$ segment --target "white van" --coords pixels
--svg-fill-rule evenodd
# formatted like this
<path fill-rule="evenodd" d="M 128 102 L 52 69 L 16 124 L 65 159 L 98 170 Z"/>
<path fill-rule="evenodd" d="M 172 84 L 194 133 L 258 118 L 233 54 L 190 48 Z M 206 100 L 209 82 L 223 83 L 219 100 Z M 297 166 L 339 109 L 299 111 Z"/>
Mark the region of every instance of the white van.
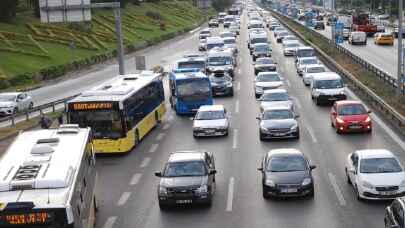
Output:
<path fill-rule="evenodd" d="M 348 42 L 353 45 L 354 44 L 359 44 L 366 45 L 367 43 L 367 34 L 364 32 L 354 31 L 356 32 L 351 32 L 349 36 Z"/>
<path fill-rule="evenodd" d="M 220 37 L 207 37 L 206 42 L 206 50 L 208 51 L 212 49 L 213 48 L 217 47 L 221 48 L 224 47 L 224 42 L 222 38 Z"/>
<path fill-rule="evenodd" d="M 342 100 L 346 100 L 347 97 L 346 94 L 343 81 L 339 75 L 334 72 L 326 72 L 320 73 L 313 75 L 311 82 L 311 96 L 314 101 L 318 105 L 325 103 L 332 103 L 332 105 L 335 101 Z"/>

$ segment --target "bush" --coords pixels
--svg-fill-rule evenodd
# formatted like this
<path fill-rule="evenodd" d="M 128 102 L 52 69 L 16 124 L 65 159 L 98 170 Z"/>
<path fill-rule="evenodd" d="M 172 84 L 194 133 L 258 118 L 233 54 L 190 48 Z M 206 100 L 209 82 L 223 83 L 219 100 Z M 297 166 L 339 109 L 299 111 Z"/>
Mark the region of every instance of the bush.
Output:
<path fill-rule="evenodd" d="M 8 80 L 8 83 L 12 86 L 17 86 L 31 84 L 33 83 L 33 74 L 31 73 L 25 73 L 16 76 Z"/>

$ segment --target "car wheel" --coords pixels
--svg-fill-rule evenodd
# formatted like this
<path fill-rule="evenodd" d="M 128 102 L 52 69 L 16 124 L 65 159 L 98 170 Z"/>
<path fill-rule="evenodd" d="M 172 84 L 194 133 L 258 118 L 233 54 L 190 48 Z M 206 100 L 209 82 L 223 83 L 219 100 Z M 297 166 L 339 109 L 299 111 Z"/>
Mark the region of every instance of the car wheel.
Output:
<path fill-rule="evenodd" d="M 269 199 L 270 197 L 270 196 L 265 190 L 264 185 L 262 188 L 262 194 L 264 199 Z"/>
<path fill-rule="evenodd" d="M 260 141 L 264 141 L 265 139 L 262 133 L 260 131 L 259 134 Z"/>
<path fill-rule="evenodd" d="M 232 88 L 229 94 L 229 96 L 233 96 L 234 94 L 233 88 Z"/>
<path fill-rule="evenodd" d="M 168 205 L 164 204 L 160 201 L 159 202 L 159 206 L 160 210 L 164 211 L 168 209 L 170 207 Z"/>
<path fill-rule="evenodd" d="M 254 56 L 252 57 L 253 61 L 256 61 L 256 57 Z"/>
<path fill-rule="evenodd" d="M 363 201 L 363 198 L 361 197 L 359 192 L 357 186 L 355 186 L 355 191 L 357 200 L 359 201 Z"/>
<path fill-rule="evenodd" d="M 18 108 L 16 106 L 13 111 L 13 115 L 14 115 L 18 113 Z"/>
<path fill-rule="evenodd" d="M 314 197 L 314 189 L 310 190 L 312 191 L 307 195 L 308 198 L 313 199 Z"/>
<path fill-rule="evenodd" d="M 352 183 L 348 174 L 348 172 L 346 168 L 345 171 L 347 182 L 350 186 Z"/>
<path fill-rule="evenodd" d="M 198 138 L 198 137 L 193 131 L 193 136 L 194 138 Z"/>
<path fill-rule="evenodd" d="M 318 107 L 320 104 L 320 102 L 318 98 L 313 98 L 315 99 L 315 103 Z"/>
<path fill-rule="evenodd" d="M 300 135 L 299 130 L 296 134 L 295 138 L 297 141 L 300 137 Z"/>
<path fill-rule="evenodd" d="M 337 134 L 341 134 L 342 133 L 340 129 L 336 126 L 335 125 L 336 132 Z"/>
<path fill-rule="evenodd" d="M 30 102 L 29 107 L 29 109 L 33 109 L 34 105 L 34 103 L 32 102 Z"/>
<path fill-rule="evenodd" d="M 256 70 L 254 70 L 254 74 L 257 75 L 258 73 L 258 71 Z"/>

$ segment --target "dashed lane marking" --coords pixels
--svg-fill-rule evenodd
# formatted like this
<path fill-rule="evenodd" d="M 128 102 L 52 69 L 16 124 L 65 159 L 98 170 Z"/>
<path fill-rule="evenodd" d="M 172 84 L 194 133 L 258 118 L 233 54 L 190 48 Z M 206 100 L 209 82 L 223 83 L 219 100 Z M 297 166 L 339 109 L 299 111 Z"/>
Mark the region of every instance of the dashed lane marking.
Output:
<path fill-rule="evenodd" d="M 117 219 L 117 216 L 112 216 L 108 218 L 103 227 L 104 228 L 113 228 L 115 223 Z"/>
<path fill-rule="evenodd" d="M 312 141 L 315 143 L 317 143 L 318 142 L 313 130 L 312 127 L 308 126 L 306 126 L 306 128 L 311 137 Z"/>
<path fill-rule="evenodd" d="M 231 177 L 229 181 L 228 189 L 228 193 L 226 209 L 227 212 L 231 212 L 233 208 L 233 203 L 234 187 L 234 177 Z"/>
<path fill-rule="evenodd" d="M 117 206 L 121 206 L 125 205 L 131 195 L 131 192 L 123 192 L 118 202 L 117 201 Z"/>
<path fill-rule="evenodd" d="M 346 206 L 346 202 L 340 189 L 338 185 L 335 177 L 332 173 L 328 173 L 329 179 L 334 190 L 339 202 L 341 206 Z"/>
<path fill-rule="evenodd" d="M 159 144 L 152 144 L 148 152 L 151 153 L 152 153 L 156 152 L 157 148 L 158 150 Z"/>
<path fill-rule="evenodd" d="M 151 158 L 149 157 L 145 157 L 140 166 L 140 168 L 144 168 L 148 166 L 151 160 Z"/>
<path fill-rule="evenodd" d="M 160 141 L 164 138 L 165 134 L 166 133 L 159 133 L 157 137 L 156 138 L 157 141 Z"/>
<path fill-rule="evenodd" d="M 235 113 L 239 113 L 239 100 L 236 100 L 235 105 Z"/>
<path fill-rule="evenodd" d="M 238 129 L 234 129 L 233 134 L 233 149 L 237 149 L 238 145 Z"/>
<path fill-rule="evenodd" d="M 237 90 L 239 91 L 241 88 L 241 83 L 239 81 L 237 84 Z"/>
<path fill-rule="evenodd" d="M 137 184 L 142 176 L 142 174 L 140 173 L 135 173 L 132 177 L 130 183 L 128 183 L 132 186 Z"/>
<path fill-rule="evenodd" d="M 165 130 L 169 129 L 170 127 L 170 123 L 165 123 L 162 129 Z"/>

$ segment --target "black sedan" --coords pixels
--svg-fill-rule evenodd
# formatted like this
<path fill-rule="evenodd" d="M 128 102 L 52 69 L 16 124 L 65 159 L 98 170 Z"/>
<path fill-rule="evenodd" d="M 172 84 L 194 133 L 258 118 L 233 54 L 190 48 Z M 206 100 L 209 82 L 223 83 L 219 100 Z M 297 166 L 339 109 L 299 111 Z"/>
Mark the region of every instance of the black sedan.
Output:
<path fill-rule="evenodd" d="M 277 64 L 272 58 L 268 57 L 264 57 L 260 58 L 257 58 L 255 63 L 254 64 L 254 71 L 255 75 L 256 75 L 261 72 L 263 72 L 276 71 L 277 65 Z"/>
<path fill-rule="evenodd" d="M 215 72 L 211 74 L 210 73 L 209 79 L 211 83 L 212 91 L 213 95 L 216 96 L 233 96 L 233 86 L 232 77 L 230 77 L 228 73 L 221 71 L 223 72 Z"/>
<path fill-rule="evenodd" d="M 262 160 L 261 167 L 257 169 L 262 173 L 262 177 L 263 197 L 266 199 L 273 197 L 297 197 L 308 196 L 312 198 L 314 195 L 314 182 L 312 174 L 312 170 L 316 168 L 316 166 L 310 165 L 309 161 L 304 155 L 304 154 L 296 149 L 288 148 L 282 149 L 275 149 L 268 152 Z"/>

